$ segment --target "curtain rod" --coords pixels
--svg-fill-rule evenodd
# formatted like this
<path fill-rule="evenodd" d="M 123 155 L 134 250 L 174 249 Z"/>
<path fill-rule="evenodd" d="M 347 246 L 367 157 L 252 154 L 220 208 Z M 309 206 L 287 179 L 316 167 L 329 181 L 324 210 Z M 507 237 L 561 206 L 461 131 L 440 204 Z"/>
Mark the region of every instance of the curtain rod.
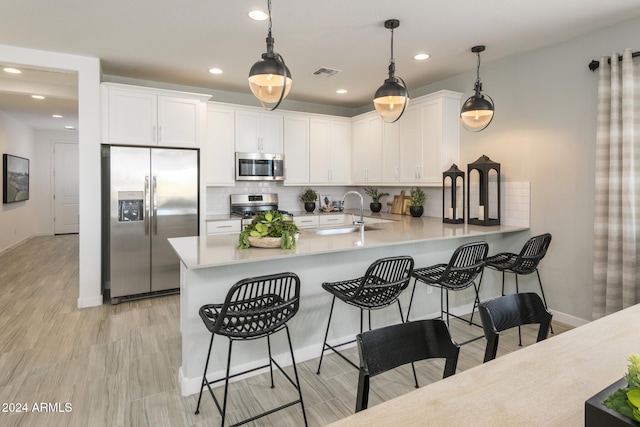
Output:
<path fill-rule="evenodd" d="M 589 69 L 593 72 L 597 69 L 599 68 L 600 62 L 596 60 L 592 60 L 588 65 Z M 633 58 L 640 56 L 640 52 L 633 52 L 632 55 Z M 623 60 L 622 59 L 622 55 L 619 56 L 619 61 Z M 608 61 L 609 65 L 611 62 L 611 58 L 609 58 Z"/>

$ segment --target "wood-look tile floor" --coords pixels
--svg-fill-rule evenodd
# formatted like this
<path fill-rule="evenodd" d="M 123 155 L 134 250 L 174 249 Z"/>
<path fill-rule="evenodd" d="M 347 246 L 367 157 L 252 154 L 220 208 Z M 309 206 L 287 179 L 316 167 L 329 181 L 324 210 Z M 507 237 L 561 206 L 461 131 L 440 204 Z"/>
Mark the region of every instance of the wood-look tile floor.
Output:
<path fill-rule="evenodd" d="M 181 397 L 178 381 L 178 370 L 181 364 L 181 339 L 179 329 L 179 295 L 162 297 L 84 309 L 77 309 L 78 285 L 78 235 L 35 237 L 0 255 L 0 426 L 168 426 L 172 427 L 220 425 L 220 417 L 210 397 L 205 394 L 199 416 L 194 414 L 197 396 Z M 321 426 L 349 415 L 354 411 L 358 371 L 331 353 L 324 358 L 321 375 L 316 375 L 318 359 L 298 364 L 309 426 Z M 233 383 L 230 393 L 228 424 L 261 410 L 295 399 L 295 391 L 280 373 L 275 372 L 276 389 L 269 389 L 268 373 Z M 403 367 L 372 379 L 370 406 L 412 390 L 413 382 L 410 367 Z M 256 426 L 303 426 L 300 404 L 249 424 Z M 481 339 L 462 347 L 457 372 L 482 364 L 485 341 Z M 443 362 L 425 361 L 416 364 L 421 385 L 436 381 L 442 376 Z M 482 330 L 455 320 L 450 323 L 454 338 L 458 343 L 482 334 Z M 501 337 L 498 356 L 517 350 L 517 330 Z M 523 328 L 524 346 L 534 343 L 536 331 L 532 328 Z M 556 335 L 570 329 L 565 325 L 553 323 Z M 353 360 L 357 362 L 357 350 L 353 348 L 347 350 Z"/>

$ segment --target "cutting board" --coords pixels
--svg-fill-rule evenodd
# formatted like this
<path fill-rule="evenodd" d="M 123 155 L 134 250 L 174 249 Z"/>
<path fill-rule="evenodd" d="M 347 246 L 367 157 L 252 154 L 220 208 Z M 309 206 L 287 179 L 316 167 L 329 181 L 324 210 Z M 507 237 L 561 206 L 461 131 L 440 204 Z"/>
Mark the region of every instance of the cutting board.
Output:
<path fill-rule="evenodd" d="M 392 203 L 391 201 L 391 206 L 390 213 L 393 214 L 403 214 L 404 202 L 405 197 L 404 190 L 402 190 L 399 195 L 394 195 L 394 198 Z"/>

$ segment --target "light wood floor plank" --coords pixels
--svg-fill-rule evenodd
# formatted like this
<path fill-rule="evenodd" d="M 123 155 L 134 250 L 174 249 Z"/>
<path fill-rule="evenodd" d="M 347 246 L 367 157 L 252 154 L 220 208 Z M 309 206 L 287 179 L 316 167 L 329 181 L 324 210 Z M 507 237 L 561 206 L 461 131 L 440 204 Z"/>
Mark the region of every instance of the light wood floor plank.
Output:
<path fill-rule="evenodd" d="M 0 413 L 0 426 L 93 426 L 159 426 L 176 427 L 220 425 L 220 417 L 208 393 L 204 393 L 200 415 L 193 414 L 198 396 L 181 397 L 178 381 L 178 369 L 181 364 L 181 338 L 179 330 L 179 296 L 162 297 L 78 310 L 76 306 L 78 287 L 78 235 L 36 237 L 0 255 L 0 401 L 4 403 L 27 403 L 29 413 Z M 321 375 L 316 375 L 318 359 L 298 363 L 298 370 L 310 426 L 321 426 L 350 415 L 354 410 L 358 375 L 356 370 L 334 354 L 326 354 L 323 362 Z M 280 373 L 275 371 L 276 388 L 271 390 L 268 373 L 231 384 L 227 422 L 233 422 L 297 398 L 297 393 Z M 414 390 L 413 375 L 408 366 L 371 379 L 370 406 Z M 249 424 L 253 426 L 301 426 L 303 422 L 300 406 L 297 405 Z M 482 364 L 485 341 L 482 339 L 463 346 L 458 364 L 458 372 Z M 443 361 L 424 361 L 416 364 L 419 382 L 423 386 L 442 378 Z M 453 319 L 451 329 L 456 341 L 461 342 L 482 334 L 480 328 Z M 498 357 L 518 349 L 516 329 L 501 336 Z M 71 404 L 71 412 L 32 412 L 32 406 L 41 404 Z M 534 343 L 537 332 L 533 326 L 522 329 L 524 346 Z M 357 348 L 351 347 L 345 352 L 354 362 L 358 361 Z M 568 329 L 566 325 L 553 323 L 557 335 Z M 222 388 L 216 388 L 216 394 L 222 398 Z M 286 367 L 288 374 L 293 375 L 291 367 Z"/>

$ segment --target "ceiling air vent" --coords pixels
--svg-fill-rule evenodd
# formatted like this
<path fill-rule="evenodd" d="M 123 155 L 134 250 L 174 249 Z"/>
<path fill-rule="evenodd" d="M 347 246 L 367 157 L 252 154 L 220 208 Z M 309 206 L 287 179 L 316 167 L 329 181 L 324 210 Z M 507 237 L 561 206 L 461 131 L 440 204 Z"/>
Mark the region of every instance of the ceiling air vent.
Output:
<path fill-rule="evenodd" d="M 334 69 L 326 67 L 321 67 L 312 73 L 314 74 L 314 75 L 322 77 L 331 77 L 341 72 L 341 70 Z"/>

